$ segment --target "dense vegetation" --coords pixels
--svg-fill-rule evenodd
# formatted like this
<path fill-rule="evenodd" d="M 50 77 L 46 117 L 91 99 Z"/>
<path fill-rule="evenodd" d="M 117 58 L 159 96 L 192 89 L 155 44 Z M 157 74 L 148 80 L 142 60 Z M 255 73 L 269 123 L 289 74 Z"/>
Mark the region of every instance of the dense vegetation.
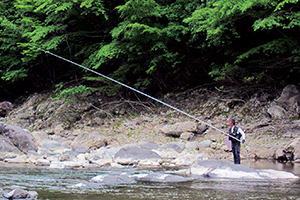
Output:
<path fill-rule="evenodd" d="M 256 85 L 274 87 L 290 83 L 297 84 L 300 67 L 300 4 L 299 0 L 109 0 L 0 0 L 0 7 L 0 64 L 0 74 L 1 100 L 14 100 L 20 95 L 47 90 L 65 91 L 61 94 L 76 93 L 99 90 L 113 96 L 118 91 L 127 95 L 126 90 L 90 72 L 38 50 L 30 45 L 34 45 L 85 66 L 152 95 L 159 93 L 176 92 L 209 84 L 217 84 L 217 86 L 234 85 L 252 86 Z"/>

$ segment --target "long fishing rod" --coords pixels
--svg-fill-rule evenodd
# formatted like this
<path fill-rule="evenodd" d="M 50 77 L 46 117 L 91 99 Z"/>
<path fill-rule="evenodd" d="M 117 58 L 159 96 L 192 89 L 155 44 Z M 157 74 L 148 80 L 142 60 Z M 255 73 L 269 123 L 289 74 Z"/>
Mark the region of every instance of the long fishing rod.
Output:
<path fill-rule="evenodd" d="M 224 134 L 240 142 L 242 142 L 241 140 L 233 136 L 214 126 L 204 121 L 177 108 L 160 100 L 149 95 L 138 90 L 123 83 L 109 77 L 93 70 L 77 63 L 48 51 L 35 46 L 30 44 L 27 44 L 39 50 L 49 54 L 58 58 L 66 61 L 70 63 L 80 67 L 91 72 L 101 76 L 111 81 L 121 85 L 134 91 L 147 97 L 160 103 L 177 111 L 189 117 L 207 125 Z"/>

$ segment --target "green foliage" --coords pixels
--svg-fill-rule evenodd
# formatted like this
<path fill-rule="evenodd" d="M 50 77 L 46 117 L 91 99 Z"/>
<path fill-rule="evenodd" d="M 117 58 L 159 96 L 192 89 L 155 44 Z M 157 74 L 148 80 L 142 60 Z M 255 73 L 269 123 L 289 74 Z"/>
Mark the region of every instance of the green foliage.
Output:
<path fill-rule="evenodd" d="M 222 85 L 234 83 L 252 84 L 259 83 L 269 83 L 277 79 L 291 79 L 299 75 L 300 53 L 300 44 L 299 33 L 300 17 L 299 0 L 182 0 L 127 0 L 123 2 L 115 0 L 108 1 L 98 0 L 63 0 L 59 1 L 37 0 L 14 0 L 0 2 L 0 63 L 0 86 L 25 82 L 30 83 L 39 89 L 55 88 L 56 84 L 60 82 L 73 82 L 76 87 L 69 88 L 57 96 L 68 98 L 68 94 L 79 94 L 83 91 L 93 87 L 110 95 L 123 94 L 128 92 L 104 79 L 96 77 L 89 72 L 46 54 L 30 46 L 32 44 L 83 65 L 124 83 L 132 85 L 138 89 L 147 89 L 152 92 L 154 87 L 165 93 L 175 90 L 182 89 L 208 83 L 213 80 L 220 81 Z M 83 88 L 83 81 L 87 86 Z"/>
<path fill-rule="evenodd" d="M 90 87 L 87 87 L 83 85 L 76 86 L 67 88 L 68 89 L 60 90 L 63 88 L 63 84 L 61 83 L 56 85 L 55 96 L 53 99 L 54 100 L 58 100 L 63 98 L 66 102 L 75 101 L 75 98 L 80 99 L 82 94 L 85 93 L 88 95 L 92 93 L 95 89 Z"/>
<path fill-rule="evenodd" d="M 139 81 L 131 83 L 136 87 L 147 86 L 152 83 L 149 77 L 153 76 L 161 82 L 165 82 L 158 73 L 161 68 L 170 67 L 176 68 L 180 66 L 184 57 L 177 51 L 171 50 L 172 45 L 176 45 L 176 42 L 181 42 L 182 36 L 188 33 L 188 27 L 186 26 L 174 16 L 174 8 L 180 9 L 176 6 L 182 5 L 183 1 L 178 1 L 168 6 L 164 6 L 153 0 L 128 0 L 125 4 L 116 7 L 122 20 L 111 32 L 113 41 L 103 46 L 89 57 L 91 61 L 88 66 L 94 66 L 94 69 L 106 68 L 108 64 L 117 69 L 108 76 L 121 81 L 128 81 L 127 77 L 132 76 Z M 166 19 L 167 24 L 161 23 L 161 19 Z M 178 14 L 184 17 L 181 10 Z M 114 66 L 112 62 L 117 63 L 119 66 Z M 174 22 L 170 20 L 176 20 Z"/>
<path fill-rule="evenodd" d="M 23 80 L 27 75 L 28 70 L 24 66 L 21 59 L 22 55 L 19 52 L 17 44 L 19 42 L 22 40 L 21 34 L 17 25 L 16 22 L 20 16 L 15 11 L 13 7 L 13 2 L 8 1 L 0 3 L 0 30 L 1 28 L 0 35 L 0 76 L 3 82 L 9 82 L 12 84 L 20 80 Z"/>
<path fill-rule="evenodd" d="M 292 71 L 297 64 L 292 64 L 299 58 L 299 51 L 294 47 L 299 45 L 299 37 L 292 32 L 299 31 L 300 20 L 299 1 L 295 0 L 278 1 L 250 0 L 241 1 L 235 0 L 216 0 L 212 1 L 206 1 L 206 5 L 199 8 L 189 17 L 183 21 L 189 24 L 193 33 L 195 39 L 199 33 L 205 34 L 206 42 L 201 45 L 201 48 L 219 48 L 218 53 L 226 59 L 215 59 L 213 69 L 209 74 L 214 77 L 216 81 L 223 80 L 231 81 L 236 77 L 241 77 L 238 79 L 242 82 L 256 80 L 266 80 L 266 71 L 273 76 L 277 74 L 281 76 L 279 71 L 283 68 L 290 68 Z"/>
<path fill-rule="evenodd" d="M 53 61 L 54 58 L 28 45 L 32 44 L 46 50 L 54 52 L 59 55 L 80 63 L 99 47 L 99 44 L 95 43 L 99 37 L 105 37 L 111 24 L 103 25 L 103 23 L 107 21 L 108 17 L 106 13 L 106 9 L 102 0 L 68 0 L 58 1 L 36 0 L 16 0 L 9 3 L 0 3 L 0 7 L 5 4 L 11 9 L 11 13 L 4 11 L 1 26 L 5 26 L 7 31 L 6 35 L 8 39 L 6 47 L 2 44 L 2 48 L 6 48 L 3 58 L 6 69 L 1 71 L 1 77 L 6 81 L 25 80 L 29 78 L 38 79 L 42 81 L 28 80 L 26 81 L 34 83 L 37 88 L 44 87 L 54 87 L 56 82 L 72 79 L 81 70 L 61 60 Z M 17 53 L 13 52 L 11 46 L 14 42 L 14 49 Z"/>

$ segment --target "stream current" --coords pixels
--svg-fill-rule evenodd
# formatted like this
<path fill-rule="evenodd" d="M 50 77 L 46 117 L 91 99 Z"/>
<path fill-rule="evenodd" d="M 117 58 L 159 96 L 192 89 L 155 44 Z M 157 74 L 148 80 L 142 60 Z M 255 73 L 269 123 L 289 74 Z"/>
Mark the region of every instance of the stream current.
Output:
<path fill-rule="evenodd" d="M 131 184 L 107 186 L 101 186 L 93 188 L 70 188 L 70 186 L 85 182 L 98 175 L 105 174 L 116 174 L 123 173 L 132 174 L 145 173 L 145 170 L 141 171 L 134 169 L 106 170 L 94 169 L 80 169 L 74 170 L 70 169 L 58 170 L 52 170 L 42 167 L 35 167 L 31 165 L 16 165 L 0 163 L 0 187 L 5 191 L 9 192 L 16 186 L 28 191 L 35 191 L 39 194 L 38 199 L 45 200 L 86 200 L 97 199 L 106 200 L 157 199 L 208 199 L 212 200 L 219 199 L 273 199 L 300 200 L 300 180 L 277 180 L 273 181 L 241 180 L 228 180 L 230 179 L 217 180 L 209 178 L 205 178 L 193 181 L 181 183 L 166 183 L 140 182 Z M 244 165 L 248 166 L 255 169 L 273 169 L 291 172 L 300 177 L 300 164 L 294 164 L 288 163 L 284 164 L 275 162 L 245 162 Z"/>

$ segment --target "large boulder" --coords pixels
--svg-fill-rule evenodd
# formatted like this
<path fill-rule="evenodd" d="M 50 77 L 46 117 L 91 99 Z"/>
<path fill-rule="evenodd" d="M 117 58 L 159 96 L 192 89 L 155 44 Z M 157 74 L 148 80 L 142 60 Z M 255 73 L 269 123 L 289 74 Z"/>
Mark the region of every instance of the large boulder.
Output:
<path fill-rule="evenodd" d="M 156 182 L 161 182 L 165 183 L 169 182 L 173 183 L 178 182 L 184 182 L 191 181 L 194 179 L 190 177 L 185 177 L 177 175 L 161 173 L 162 172 L 152 172 L 154 173 L 146 174 L 140 174 L 134 175 L 134 178 L 139 181 Z"/>
<path fill-rule="evenodd" d="M 11 103 L 7 101 L 3 101 L 5 102 L 0 102 L 0 116 L 4 117 L 8 112 L 12 110 L 13 106 L 12 103 Z"/>
<path fill-rule="evenodd" d="M 181 134 L 185 132 L 196 132 L 197 130 L 197 123 L 193 121 L 188 121 L 184 122 L 180 122 L 170 125 L 164 125 L 164 126 L 160 128 L 160 130 L 164 135 L 174 137 L 180 137 Z"/>
<path fill-rule="evenodd" d="M 12 143 L 8 143 L 9 145 L 12 144 L 21 151 L 21 152 L 26 153 L 30 150 L 37 150 L 37 147 L 33 141 L 33 139 L 30 133 L 25 132 L 23 129 L 17 126 L 7 125 L 1 122 L 0 125 L 0 134 L 2 134 L 2 136 L 8 139 Z"/>
<path fill-rule="evenodd" d="M 297 119 L 300 115 L 300 93 L 298 89 L 295 85 L 287 85 L 283 90 L 280 97 L 268 108 L 268 113 L 274 118 L 288 118 L 297 117 Z"/>
<path fill-rule="evenodd" d="M 89 147 L 86 145 L 82 143 L 73 143 L 72 146 L 72 151 L 73 151 L 77 153 L 88 153 L 89 151 Z"/>
<path fill-rule="evenodd" d="M 15 146 L 13 144 L 8 138 L 2 135 L 0 135 L 0 152 L 2 153 L 7 152 L 11 152 L 19 154 L 22 154 L 22 152 Z"/>
<path fill-rule="evenodd" d="M 38 193 L 35 191 L 26 191 L 19 188 L 17 188 L 8 193 L 6 192 L 2 192 L 3 197 L 7 199 L 36 199 L 38 197 Z"/>
<path fill-rule="evenodd" d="M 300 162 L 300 138 L 295 138 L 283 151 L 288 159 L 289 160 L 293 161 L 293 160 L 297 162 Z"/>
<path fill-rule="evenodd" d="M 262 180 L 285 179 L 299 179 L 299 177 L 291 173 L 287 172 L 280 171 L 274 170 L 256 170 L 243 165 L 236 165 L 229 161 L 223 160 L 200 160 L 196 162 L 189 168 L 188 173 L 192 176 L 201 176 L 213 178 L 240 179 L 257 179 Z"/>
<path fill-rule="evenodd" d="M 95 177 L 94 177 L 89 181 L 92 182 L 93 182 L 104 185 L 113 185 L 126 184 L 130 184 L 135 182 L 135 180 L 134 178 L 127 175 L 127 174 L 114 175 L 110 175 L 106 174 L 108 175 L 99 175 Z"/>
<path fill-rule="evenodd" d="M 44 140 L 40 143 L 42 143 L 42 147 L 49 149 L 51 151 L 59 150 L 63 149 L 66 150 L 64 149 L 69 149 L 68 144 L 64 142 L 61 143 L 55 140 L 45 139 L 47 140 Z"/>
<path fill-rule="evenodd" d="M 150 160 L 158 162 L 160 162 L 161 158 L 158 154 L 150 150 L 145 149 L 141 148 L 138 146 L 128 146 L 121 148 L 114 156 L 114 160 L 115 162 L 120 164 L 127 165 L 137 164 L 141 161 L 145 160 L 150 161 Z"/>
<path fill-rule="evenodd" d="M 108 142 L 106 137 L 105 137 L 98 132 L 97 131 L 93 131 L 95 132 L 81 134 L 77 135 L 77 136 L 74 140 L 72 145 L 77 143 L 81 143 L 84 144 L 90 148 L 96 148 L 96 149 L 107 145 Z"/>

